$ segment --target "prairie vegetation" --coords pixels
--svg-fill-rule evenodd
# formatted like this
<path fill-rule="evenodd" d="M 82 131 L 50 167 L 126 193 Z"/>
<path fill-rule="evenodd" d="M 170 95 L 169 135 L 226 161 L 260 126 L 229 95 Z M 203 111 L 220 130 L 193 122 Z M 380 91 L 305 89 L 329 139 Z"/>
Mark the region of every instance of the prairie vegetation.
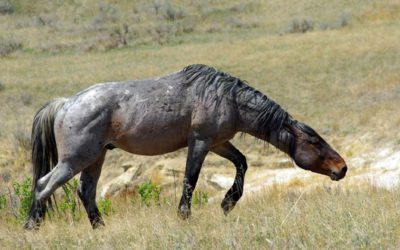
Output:
<path fill-rule="evenodd" d="M 143 248 L 156 249 L 198 249 L 278 249 L 287 248 L 304 249 L 315 248 L 340 249 L 357 248 L 362 249 L 395 248 L 399 245 L 400 223 L 397 219 L 400 214 L 400 193 L 398 189 L 386 190 L 364 185 L 350 188 L 339 186 L 320 186 L 307 189 L 290 189 L 286 186 L 275 185 L 249 198 L 244 199 L 229 216 L 225 217 L 217 202 L 193 208 L 193 217 L 187 221 L 177 219 L 175 203 L 163 203 L 149 206 L 139 202 L 135 203 L 119 200 L 113 212 L 105 215 L 106 228 L 100 230 L 92 231 L 85 216 L 73 217 L 65 214 L 55 215 L 45 223 L 38 232 L 24 232 L 19 224 L 9 222 L 0 224 L 0 242 L 8 248 L 36 248 L 41 249 L 64 248 L 101 249 Z M 8 215 L 1 211 L 2 218 Z"/>
<path fill-rule="evenodd" d="M 126 247 L 149 248 L 395 248 L 399 246 L 399 190 L 394 188 L 387 190 L 360 183 L 356 177 L 369 172 L 376 164 L 382 150 L 400 151 L 400 117 L 398 109 L 400 102 L 400 3 L 394 0 L 374 1 L 319 1 L 315 0 L 293 1 L 180 1 L 93 1 L 36 1 L 0 0 L 0 244 L 9 248 L 21 247 L 44 248 L 121 248 Z M 278 102 L 296 118 L 311 125 L 349 161 L 349 178 L 334 186 L 326 179 L 318 176 L 268 188 L 245 198 L 229 217 L 224 217 L 218 206 L 211 198 L 225 192 L 212 190 L 205 177 L 208 173 L 219 172 L 233 176 L 233 166 L 213 155 L 207 159 L 200 180 L 199 206 L 193 209 L 193 218 L 186 222 L 178 220 L 173 192 L 164 188 L 149 197 L 157 196 L 160 201 L 147 205 L 115 198 L 101 203 L 106 215 L 107 228 L 92 232 L 85 216 L 53 216 L 38 233 L 21 231 L 17 212 L 21 207 L 15 185 L 23 183 L 30 174 L 30 128 L 35 111 L 45 102 L 58 96 L 69 96 L 97 82 L 147 78 L 173 72 L 193 63 L 208 64 L 240 78 Z M 124 172 L 129 161 L 144 167 L 158 169 L 159 162 L 183 162 L 175 169 L 182 172 L 186 151 L 182 150 L 163 156 L 150 157 L 134 156 L 114 149 L 108 153 L 100 182 L 101 186 Z M 250 168 L 246 182 L 256 182 L 258 170 L 282 168 L 277 162 L 287 157 L 245 135 L 234 139 L 234 143 L 248 158 Z M 164 180 L 158 170 L 145 177 L 161 187 Z M 74 203 L 72 199 L 65 211 L 69 214 Z M 177 179 L 179 197 L 182 174 Z M 128 191 L 140 196 L 138 187 Z M 61 202 L 65 201 L 65 192 L 60 192 Z"/>

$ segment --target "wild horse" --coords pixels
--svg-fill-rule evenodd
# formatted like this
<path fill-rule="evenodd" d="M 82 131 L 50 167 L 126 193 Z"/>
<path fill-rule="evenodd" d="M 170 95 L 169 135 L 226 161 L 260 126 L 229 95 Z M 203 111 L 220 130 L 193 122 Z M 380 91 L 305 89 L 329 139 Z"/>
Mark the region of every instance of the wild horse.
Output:
<path fill-rule="evenodd" d="M 298 166 L 304 169 L 329 176 L 332 180 L 340 180 L 345 176 L 347 169 L 345 161 L 310 127 L 293 119 L 286 111 L 266 96 L 249 86 L 242 80 L 204 65 L 191 65 L 178 72 L 162 77 L 154 79 L 97 84 L 67 99 L 57 99 L 44 105 L 35 116 L 32 129 L 33 199 L 28 220 L 24 227 L 28 229 L 37 228 L 44 218 L 46 211 L 46 204 L 55 190 L 81 171 L 78 194 L 84 205 L 93 229 L 104 224 L 95 202 L 96 188 L 107 149 L 118 148 L 134 154 L 149 155 L 165 154 L 187 146 L 188 151 L 182 196 L 177 213 L 183 218 L 190 217 L 191 198 L 198 179 L 200 170 L 207 153 L 211 151 L 231 161 L 236 166 L 236 175 L 233 185 L 227 193 L 221 205 L 225 214 L 232 210 L 242 195 L 244 179 L 247 168 L 246 157 L 229 142 L 237 132 L 247 133 L 270 143 L 290 156 Z"/>

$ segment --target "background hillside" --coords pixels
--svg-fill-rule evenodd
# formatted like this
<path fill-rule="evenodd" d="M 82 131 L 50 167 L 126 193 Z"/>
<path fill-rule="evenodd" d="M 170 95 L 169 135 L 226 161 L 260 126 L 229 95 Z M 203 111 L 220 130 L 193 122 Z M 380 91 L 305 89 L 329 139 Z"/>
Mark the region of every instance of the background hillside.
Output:
<path fill-rule="evenodd" d="M 100 239 L 105 241 L 104 249 L 115 241 L 120 246 L 159 248 L 209 248 L 215 245 L 221 248 L 246 248 L 245 242 L 254 247 L 292 247 L 309 248 L 313 246 L 332 248 L 336 246 L 363 247 L 396 247 L 400 231 L 397 219 L 400 212 L 399 191 L 394 185 L 400 180 L 400 145 L 400 2 L 395 0 L 371 1 L 327 1 L 323 0 L 281 1 L 230 1 L 220 0 L 192 1 L 40 1 L 0 0 L 0 195 L 7 197 L 7 207 L 0 210 L 0 240 L 10 247 L 28 244 L 40 248 L 50 242 L 54 246 L 79 246 L 96 247 Z M 209 204 L 194 209 L 194 219 L 188 223 L 177 221 L 174 192 L 180 194 L 186 149 L 163 156 L 147 157 L 131 155 L 115 149 L 108 153 L 100 182 L 99 193 L 106 196 L 118 193 L 136 194 L 138 185 L 148 180 L 162 187 L 161 196 L 171 198 L 167 206 L 149 208 L 113 200 L 115 213 L 105 219 L 109 226 L 103 232 L 89 232 L 89 240 L 73 232 L 86 234 L 89 227 L 86 220 L 55 220 L 46 224 L 44 229 L 36 234 L 22 232 L 18 223 L 13 220 L 12 205 L 13 184 L 30 175 L 30 128 L 35 111 L 45 102 L 59 96 L 69 96 L 95 83 L 152 77 L 171 73 L 193 63 L 207 64 L 241 78 L 276 101 L 298 120 L 308 123 L 342 154 L 349 164 L 349 175 L 339 183 L 332 184 L 329 179 L 294 168 L 287 156 L 248 136 L 235 138 L 233 142 L 247 156 L 250 168 L 246 177 L 245 198 L 227 219 L 218 210 L 220 198 L 231 184 L 235 172 L 230 163 L 212 154 L 207 158 L 199 182 L 199 190 L 209 195 Z M 138 233 L 126 242 L 109 232 L 120 227 L 120 234 Z M 57 229 L 68 227 L 66 235 L 57 235 Z M 292 219 L 280 225 L 287 214 Z M 167 226 L 161 228 L 156 226 L 160 220 Z M 19 234 L 25 236 L 15 244 Z M 374 225 L 375 232 L 367 225 Z"/>

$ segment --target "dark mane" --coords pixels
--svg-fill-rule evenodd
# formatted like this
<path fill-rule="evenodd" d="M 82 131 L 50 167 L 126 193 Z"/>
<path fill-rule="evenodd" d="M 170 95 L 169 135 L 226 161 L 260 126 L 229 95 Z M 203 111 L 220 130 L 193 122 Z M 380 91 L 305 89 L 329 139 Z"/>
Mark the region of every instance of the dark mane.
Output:
<path fill-rule="evenodd" d="M 243 81 L 224 72 L 218 71 L 215 68 L 200 64 L 193 65 L 186 66 L 182 71 L 185 76 L 185 84 L 193 84 L 197 83 L 196 89 L 198 93 L 200 98 L 211 98 L 216 101 L 223 96 L 230 95 L 234 93 L 232 91 L 238 87 L 244 87 L 244 85 L 250 88 L 247 84 Z M 215 91 L 208 91 L 210 90 L 219 90 L 221 94 L 218 96 Z M 211 95 L 208 95 L 208 92 L 214 92 Z"/>
<path fill-rule="evenodd" d="M 198 64 L 185 67 L 182 71 L 184 74 L 186 84 L 197 84 L 196 89 L 199 97 L 214 101 L 218 104 L 223 97 L 230 96 L 235 97 L 236 101 L 240 98 L 241 102 L 236 104 L 239 108 L 244 105 L 254 104 L 254 108 L 260 111 L 259 114 L 252 124 L 256 131 L 256 136 L 264 140 L 270 141 L 273 134 L 277 136 L 278 143 L 282 143 L 282 147 L 288 148 L 290 152 L 291 148 L 292 150 L 293 138 L 289 136 L 285 136 L 281 135 L 285 124 L 289 124 L 293 122 L 290 115 L 278 104 L 263 94 L 252 87 L 248 86 L 246 82 L 236 77 L 234 77 L 224 72 L 219 71 L 212 67 L 205 65 Z"/>

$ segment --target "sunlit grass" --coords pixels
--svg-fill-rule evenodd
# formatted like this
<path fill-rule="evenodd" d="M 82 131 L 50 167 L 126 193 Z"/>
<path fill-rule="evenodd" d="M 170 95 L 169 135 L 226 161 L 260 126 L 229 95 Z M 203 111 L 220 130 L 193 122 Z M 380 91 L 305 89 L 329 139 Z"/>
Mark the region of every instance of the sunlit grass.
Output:
<path fill-rule="evenodd" d="M 224 216 L 217 202 L 205 206 L 193 208 L 193 217 L 187 221 L 180 220 L 176 214 L 176 204 L 146 207 L 139 204 L 113 202 L 114 214 L 105 217 L 106 227 L 100 230 L 92 231 L 86 217 L 76 221 L 64 218 L 46 222 L 39 232 L 24 232 L 18 224 L 0 224 L 1 242 L 10 248 L 30 247 L 37 248 L 98 248 L 102 249 L 131 247 L 138 248 L 174 248 L 191 249 L 196 248 L 207 249 L 212 248 L 217 249 L 236 248 L 240 249 L 299 248 L 367 248 L 371 249 L 382 248 L 396 248 L 399 242 L 400 222 L 396 219 L 400 213 L 400 193 L 398 189 L 388 190 L 359 186 L 355 186 L 350 189 L 340 186 L 322 186 L 294 191 L 288 190 L 286 186 L 274 186 L 257 195 L 241 201 L 228 217 Z"/>

